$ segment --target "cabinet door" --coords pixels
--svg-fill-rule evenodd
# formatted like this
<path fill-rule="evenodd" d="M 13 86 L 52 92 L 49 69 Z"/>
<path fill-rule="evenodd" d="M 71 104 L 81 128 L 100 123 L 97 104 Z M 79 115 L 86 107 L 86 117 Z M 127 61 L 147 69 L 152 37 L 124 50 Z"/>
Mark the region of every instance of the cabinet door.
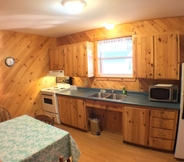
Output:
<path fill-rule="evenodd" d="M 75 66 L 76 72 L 76 76 L 86 76 L 87 74 L 87 68 L 86 64 L 87 66 L 87 61 L 86 56 L 87 58 L 86 54 L 87 55 L 86 47 L 86 43 L 85 42 L 83 43 L 77 43 L 76 46 L 74 53 L 75 53 L 75 64 L 76 62 Z"/>
<path fill-rule="evenodd" d="M 87 130 L 87 125 L 86 114 L 85 101 L 77 99 L 75 99 L 71 98 L 70 101 L 71 114 L 72 126 L 76 127 L 80 129 Z"/>
<path fill-rule="evenodd" d="M 126 107 L 125 109 L 124 118 L 124 127 L 123 136 L 123 140 L 129 142 L 142 145 L 148 145 L 148 138 L 149 120 L 149 111 L 148 109 L 134 108 L 130 107 Z"/>
<path fill-rule="evenodd" d="M 155 79 L 179 79 L 179 65 L 180 61 L 179 56 L 180 58 L 179 51 L 179 39 L 178 34 L 159 34 L 161 35 L 156 35 L 154 36 L 155 52 L 154 63 L 155 61 Z"/>
<path fill-rule="evenodd" d="M 86 51 L 87 49 L 87 62 L 86 66 L 87 72 L 87 77 L 93 77 L 94 75 L 94 43 L 90 42 L 87 42 Z"/>
<path fill-rule="evenodd" d="M 77 99 L 70 97 L 66 97 L 58 96 L 58 101 L 60 117 L 61 123 L 67 124 L 80 129 L 87 130 L 87 119 L 85 101 L 83 100 Z"/>
<path fill-rule="evenodd" d="M 71 112 L 70 107 L 71 101 L 70 103 L 70 98 L 63 97 L 59 96 L 58 99 L 58 104 L 59 108 L 60 118 L 61 123 L 68 124 L 66 125 L 70 125 L 72 124 L 71 119 Z"/>
<path fill-rule="evenodd" d="M 154 74 L 153 73 L 154 69 L 153 71 L 154 66 L 153 61 L 153 36 L 135 36 L 137 37 L 133 37 L 133 49 L 136 60 L 136 66 L 135 71 L 137 79 L 138 78 L 153 78 Z"/>
<path fill-rule="evenodd" d="M 64 66 L 63 64 L 64 74 L 67 76 L 73 76 L 90 77 L 94 76 L 94 67 L 93 62 L 94 62 L 93 58 L 94 48 L 94 44 L 91 42 L 81 42 L 83 43 L 78 43 L 62 46 L 61 45 L 64 62 Z"/>
<path fill-rule="evenodd" d="M 51 49 L 49 51 L 50 67 L 50 70 L 63 70 L 64 68 L 64 56 L 62 52 L 62 48 L 61 47 L 57 47 L 59 48 Z"/>
<path fill-rule="evenodd" d="M 93 61 L 93 53 L 94 49 L 92 48 L 94 48 L 93 43 L 89 42 L 81 42 L 83 43 L 78 43 L 74 45 L 73 50 L 74 58 L 75 62 L 74 60 L 74 66 L 75 76 L 85 76 L 89 77 L 94 76 Z"/>
<path fill-rule="evenodd" d="M 83 100 L 78 100 L 78 98 L 76 102 L 77 106 L 77 121 L 78 119 L 77 123 L 78 123 L 77 127 L 84 130 L 87 130 L 87 119 L 86 110 L 85 101 Z"/>
<path fill-rule="evenodd" d="M 71 116 L 71 120 L 72 126 L 77 127 L 78 127 L 78 116 L 77 113 L 78 115 L 78 111 L 77 100 L 76 99 L 72 99 L 71 97 L 70 102 Z"/>
<path fill-rule="evenodd" d="M 73 47 L 75 46 L 71 45 L 67 45 L 66 47 L 65 45 L 64 56 L 64 74 L 67 76 L 75 76 L 74 73 L 74 69 L 75 65 L 74 65 L 75 63 L 74 58 Z"/>

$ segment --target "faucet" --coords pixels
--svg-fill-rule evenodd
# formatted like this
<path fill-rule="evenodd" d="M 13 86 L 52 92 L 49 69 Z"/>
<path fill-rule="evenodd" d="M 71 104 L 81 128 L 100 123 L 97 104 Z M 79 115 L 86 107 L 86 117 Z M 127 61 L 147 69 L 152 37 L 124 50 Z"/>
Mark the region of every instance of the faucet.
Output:
<path fill-rule="evenodd" d="M 105 89 L 101 89 L 100 92 L 101 93 L 105 93 L 107 91 Z"/>
<path fill-rule="evenodd" d="M 114 93 L 114 89 L 111 89 L 111 93 Z"/>

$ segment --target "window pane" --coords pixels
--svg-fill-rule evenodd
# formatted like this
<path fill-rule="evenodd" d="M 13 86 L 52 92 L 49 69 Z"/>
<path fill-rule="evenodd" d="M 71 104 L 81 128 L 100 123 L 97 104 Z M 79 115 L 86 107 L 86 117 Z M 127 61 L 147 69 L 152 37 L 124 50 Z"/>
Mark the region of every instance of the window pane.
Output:
<path fill-rule="evenodd" d="M 127 74 L 132 74 L 132 59 L 128 58 L 129 59 L 116 59 L 106 60 L 102 60 L 101 74 L 112 74 L 110 75 L 114 74 L 115 75 L 120 74 L 118 75 Z"/>
<path fill-rule="evenodd" d="M 102 76 L 107 75 L 116 76 L 116 78 L 119 74 L 121 76 L 125 75 L 128 76 L 132 76 L 132 37 L 125 37 L 121 38 L 118 38 L 106 40 L 98 41 L 98 59 L 100 67 L 98 71 L 98 73 Z"/>

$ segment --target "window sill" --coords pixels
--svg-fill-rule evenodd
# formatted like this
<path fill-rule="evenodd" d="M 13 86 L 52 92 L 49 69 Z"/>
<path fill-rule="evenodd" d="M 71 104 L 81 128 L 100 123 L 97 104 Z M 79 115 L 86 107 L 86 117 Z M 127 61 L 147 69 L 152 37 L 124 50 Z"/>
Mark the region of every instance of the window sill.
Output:
<path fill-rule="evenodd" d="M 132 77 L 128 77 L 124 78 L 120 77 L 103 77 L 105 76 L 101 77 L 103 76 L 99 76 L 94 78 L 98 81 L 118 81 L 123 82 L 121 81 L 128 82 L 134 82 L 138 79 Z"/>

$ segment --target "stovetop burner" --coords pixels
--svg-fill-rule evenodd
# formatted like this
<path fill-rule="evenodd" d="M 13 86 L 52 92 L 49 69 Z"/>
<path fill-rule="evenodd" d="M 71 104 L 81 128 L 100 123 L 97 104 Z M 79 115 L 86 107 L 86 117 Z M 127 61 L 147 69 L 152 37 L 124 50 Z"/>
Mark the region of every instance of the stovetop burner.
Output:
<path fill-rule="evenodd" d="M 47 88 L 44 90 L 53 91 L 58 91 L 66 89 L 65 87 L 60 87 L 62 88 L 56 87 L 50 87 L 52 88 Z"/>
<path fill-rule="evenodd" d="M 70 86 L 69 84 L 59 84 L 55 86 L 42 89 L 41 88 L 41 92 L 43 92 L 54 93 L 62 91 L 71 87 Z"/>

